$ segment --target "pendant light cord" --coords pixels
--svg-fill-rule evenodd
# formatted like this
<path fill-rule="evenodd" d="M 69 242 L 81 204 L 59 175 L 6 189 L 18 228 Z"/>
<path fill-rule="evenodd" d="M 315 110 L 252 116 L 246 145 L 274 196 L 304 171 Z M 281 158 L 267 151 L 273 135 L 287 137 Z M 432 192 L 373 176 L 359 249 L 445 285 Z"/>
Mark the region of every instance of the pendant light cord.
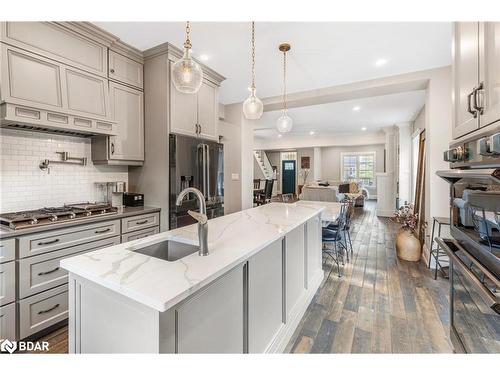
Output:
<path fill-rule="evenodd" d="M 287 109 L 287 105 L 286 86 L 286 51 L 284 51 L 283 54 L 283 109 L 286 114 Z"/>
<path fill-rule="evenodd" d="M 190 39 L 190 32 L 191 30 L 190 25 L 190 21 L 187 21 L 186 24 L 186 37 L 184 45 L 184 48 L 190 50 L 192 46 Z"/>
<path fill-rule="evenodd" d="M 252 92 L 255 91 L 256 88 L 255 83 L 255 23 L 256 22 L 252 21 L 252 81 L 251 88 Z"/>

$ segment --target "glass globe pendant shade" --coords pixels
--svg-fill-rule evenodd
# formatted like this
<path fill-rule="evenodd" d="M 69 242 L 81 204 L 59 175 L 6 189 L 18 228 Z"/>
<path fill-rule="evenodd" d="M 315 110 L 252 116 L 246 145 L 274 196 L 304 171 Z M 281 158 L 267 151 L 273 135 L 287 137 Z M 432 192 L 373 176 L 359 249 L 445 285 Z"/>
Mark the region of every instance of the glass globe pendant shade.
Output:
<path fill-rule="evenodd" d="M 201 86 L 203 78 L 203 73 L 201 67 L 191 58 L 189 49 L 185 48 L 183 57 L 174 63 L 172 78 L 175 88 L 180 92 L 190 94 L 197 93 Z"/>
<path fill-rule="evenodd" d="M 292 118 L 288 116 L 286 111 L 283 111 L 281 116 L 278 119 L 276 124 L 277 128 L 277 130 L 281 133 L 285 133 L 290 132 L 293 126 L 293 122 Z"/>
<path fill-rule="evenodd" d="M 263 104 L 261 100 L 256 96 L 256 90 L 252 89 L 250 96 L 244 101 L 243 106 L 243 111 L 245 118 L 251 120 L 255 120 L 260 119 L 263 113 Z"/>

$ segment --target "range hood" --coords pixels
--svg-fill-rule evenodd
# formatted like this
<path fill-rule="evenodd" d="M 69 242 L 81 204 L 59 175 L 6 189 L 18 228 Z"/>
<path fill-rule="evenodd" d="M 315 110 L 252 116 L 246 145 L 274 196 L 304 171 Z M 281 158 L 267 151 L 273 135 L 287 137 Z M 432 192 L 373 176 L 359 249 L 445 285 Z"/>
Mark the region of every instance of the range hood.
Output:
<path fill-rule="evenodd" d="M 37 108 L 4 102 L 0 104 L 0 127 L 19 130 L 32 131 L 82 137 L 89 137 L 97 135 L 117 135 L 117 125 L 115 121 L 102 121 L 90 118 L 83 117 Z"/>

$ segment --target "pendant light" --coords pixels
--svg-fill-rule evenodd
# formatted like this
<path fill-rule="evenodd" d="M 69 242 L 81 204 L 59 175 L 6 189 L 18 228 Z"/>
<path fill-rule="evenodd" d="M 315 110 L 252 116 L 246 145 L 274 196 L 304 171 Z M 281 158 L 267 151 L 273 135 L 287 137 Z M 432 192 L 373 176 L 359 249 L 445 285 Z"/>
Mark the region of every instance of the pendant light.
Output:
<path fill-rule="evenodd" d="M 289 132 L 292 128 L 293 124 L 293 120 L 287 115 L 287 109 L 286 86 L 286 53 L 292 48 L 288 43 L 280 44 L 279 49 L 283 54 L 283 107 L 281 115 L 278 119 L 276 124 L 277 128 L 280 133 L 285 133 Z"/>
<path fill-rule="evenodd" d="M 243 106 L 243 113 L 246 119 L 253 120 L 257 120 L 262 116 L 263 110 L 263 104 L 261 100 L 256 96 L 255 75 L 255 22 L 252 22 L 252 34 L 251 41 L 252 47 L 252 81 L 250 89 L 251 91 L 250 96 L 244 101 Z"/>
<path fill-rule="evenodd" d="M 174 63 L 172 78 L 175 88 L 180 92 L 189 94 L 193 94 L 197 93 L 201 86 L 203 77 L 203 73 L 200 66 L 191 57 L 191 47 L 192 47 L 190 39 L 190 22 L 186 21 L 186 37 L 184 45 L 184 50 L 183 57 Z"/>

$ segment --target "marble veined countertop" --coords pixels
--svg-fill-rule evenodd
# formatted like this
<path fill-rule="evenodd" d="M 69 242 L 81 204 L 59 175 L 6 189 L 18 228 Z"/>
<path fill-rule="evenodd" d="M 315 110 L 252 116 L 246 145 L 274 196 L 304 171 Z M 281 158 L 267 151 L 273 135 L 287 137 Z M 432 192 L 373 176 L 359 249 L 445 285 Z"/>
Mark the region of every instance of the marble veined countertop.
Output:
<path fill-rule="evenodd" d="M 332 213 L 337 205 L 326 202 L 299 202 L 291 204 L 272 203 L 209 220 L 208 227 L 209 256 L 202 257 L 196 252 L 176 261 L 169 262 L 132 251 L 166 240 L 198 245 L 197 225 L 195 224 L 122 244 L 61 260 L 61 266 L 70 272 L 121 294 L 159 311 L 165 311 L 275 241 L 311 218 L 324 211 L 326 206 Z M 322 220 L 328 220 L 335 214 L 331 213 Z"/>

